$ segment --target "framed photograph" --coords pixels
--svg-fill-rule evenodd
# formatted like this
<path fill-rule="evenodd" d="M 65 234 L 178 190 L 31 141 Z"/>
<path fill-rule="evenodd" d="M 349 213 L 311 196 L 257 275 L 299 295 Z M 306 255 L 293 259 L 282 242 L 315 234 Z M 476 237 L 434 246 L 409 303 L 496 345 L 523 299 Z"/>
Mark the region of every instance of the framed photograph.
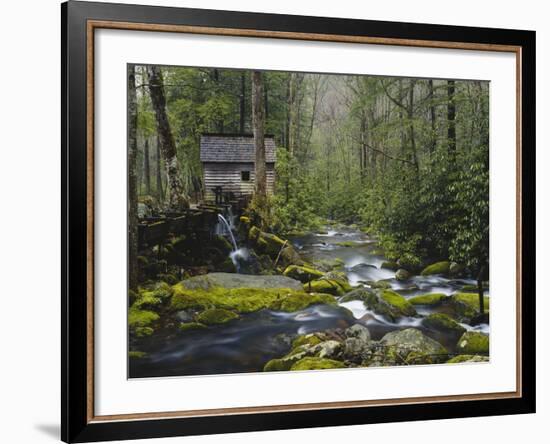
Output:
<path fill-rule="evenodd" d="M 62 5 L 62 194 L 63 198 L 62 331 L 62 438 L 66 443 L 525 413 L 535 412 L 535 32 L 525 31 L 68 1 Z"/>

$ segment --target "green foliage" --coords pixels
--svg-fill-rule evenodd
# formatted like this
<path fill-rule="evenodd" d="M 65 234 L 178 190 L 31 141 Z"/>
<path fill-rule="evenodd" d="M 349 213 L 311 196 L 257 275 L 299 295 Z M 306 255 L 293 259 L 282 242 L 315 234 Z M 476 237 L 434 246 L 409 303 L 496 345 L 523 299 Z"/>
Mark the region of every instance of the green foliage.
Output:
<path fill-rule="evenodd" d="M 276 190 L 271 203 L 272 211 L 270 224 L 275 231 L 283 233 L 300 230 L 316 230 L 322 225 L 317 210 L 321 204 L 316 184 L 307 173 L 299 164 L 297 159 L 291 156 L 288 150 L 280 147 L 277 151 L 276 173 L 277 179 Z"/>

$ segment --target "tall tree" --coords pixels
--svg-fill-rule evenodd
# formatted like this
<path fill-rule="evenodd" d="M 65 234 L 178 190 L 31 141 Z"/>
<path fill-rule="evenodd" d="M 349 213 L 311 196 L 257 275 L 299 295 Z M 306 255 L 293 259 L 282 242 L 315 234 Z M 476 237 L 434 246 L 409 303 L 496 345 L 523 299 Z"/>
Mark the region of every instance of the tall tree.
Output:
<path fill-rule="evenodd" d="M 137 179 L 136 175 L 137 161 L 137 103 L 136 90 L 135 69 L 135 65 L 128 65 L 128 170 L 128 249 L 129 262 L 128 285 L 130 290 L 136 291 L 138 283 L 138 265 L 137 261 L 138 251 L 138 225 L 137 202 Z"/>
<path fill-rule="evenodd" d="M 448 152 L 450 157 L 454 157 L 456 150 L 456 124 L 455 119 L 456 115 L 455 94 L 455 80 L 447 80 L 447 99 L 448 103 L 447 108 L 447 120 L 448 128 L 447 132 L 448 146 Z"/>
<path fill-rule="evenodd" d="M 167 170 L 169 195 L 169 208 L 176 210 L 189 207 L 189 201 L 185 191 L 179 169 L 174 138 L 171 129 L 166 110 L 166 102 L 162 75 L 160 67 L 151 65 L 147 69 L 149 80 L 149 90 L 157 124 L 157 130 L 160 141 L 161 151 L 163 155 Z"/>
<path fill-rule="evenodd" d="M 164 201 L 164 192 L 162 180 L 162 169 L 161 158 L 160 145 L 158 136 L 155 137 L 156 143 L 156 183 L 157 199 L 160 204 Z"/>
<path fill-rule="evenodd" d="M 264 135 L 264 128 L 265 122 L 263 98 L 263 77 L 261 71 L 252 71 L 252 99 L 253 129 L 255 152 L 255 193 L 257 198 L 263 202 L 266 198 L 267 194 L 266 161 Z"/>
<path fill-rule="evenodd" d="M 147 195 L 151 195 L 151 187 L 150 164 L 149 141 L 149 139 L 147 136 L 144 141 L 144 153 L 143 160 L 144 160 L 143 164 L 144 172 L 143 170 L 145 186 L 145 191 Z"/>
<path fill-rule="evenodd" d="M 245 104 L 246 84 L 245 77 L 246 75 L 244 70 L 241 73 L 240 83 L 239 108 L 240 112 L 239 131 L 243 135 L 245 131 L 245 110 L 246 112 Z"/>
<path fill-rule="evenodd" d="M 437 141 L 436 126 L 436 114 L 434 100 L 434 84 L 432 79 L 428 79 L 428 96 L 430 116 L 431 128 L 430 153 L 432 155 L 435 151 Z"/>

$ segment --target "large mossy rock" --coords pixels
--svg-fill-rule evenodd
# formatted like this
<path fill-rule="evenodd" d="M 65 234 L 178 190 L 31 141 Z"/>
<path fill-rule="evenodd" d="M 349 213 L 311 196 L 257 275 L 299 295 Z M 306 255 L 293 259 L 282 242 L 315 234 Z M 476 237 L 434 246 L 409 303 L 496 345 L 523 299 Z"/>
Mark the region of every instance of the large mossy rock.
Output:
<path fill-rule="evenodd" d="M 282 239 L 274 234 L 261 231 L 258 227 L 252 226 L 249 231 L 248 237 L 250 242 L 252 242 L 259 251 L 270 255 L 270 256 L 275 258 L 287 243 Z"/>
<path fill-rule="evenodd" d="M 188 289 L 201 289 L 206 290 L 217 287 L 222 287 L 227 289 L 240 288 L 287 288 L 295 290 L 302 290 L 302 284 L 298 281 L 289 277 L 276 275 L 272 276 L 262 275 L 252 275 L 229 273 L 216 272 L 203 275 L 195 276 L 180 282 L 181 287 Z"/>
<path fill-rule="evenodd" d="M 453 308 L 457 318 L 466 321 L 480 315 L 479 296 L 477 293 L 456 293 L 451 296 L 449 300 Z M 484 313 L 489 313 L 490 305 L 490 299 L 488 296 L 484 296 Z"/>
<path fill-rule="evenodd" d="M 307 370 L 333 369 L 345 368 L 345 364 L 343 362 L 325 358 L 313 357 L 306 357 L 293 364 L 290 370 L 294 371 Z"/>
<path fill-rule="evenodd" d="M 363 302 L 366 308 L 386 317 L 393 322 L 404 316 L 410 317 L 417 315 L 415 308 L 403 297 L 392 290 L 384 289 L 383 290 L 379 290 L 375 293 L 365 293 L 365 298 Z"/>
<path fill-rule="evenodd" d="M 371 290 L 361 287 L 353 290 L 349 292 L 342 296 L 339 300 L 340 303 L 343 303 L 352 301 L 356 301 L 356 300 L 365 302 L 375 294 Z"/>
<path fill-rule="evenodd" d="M 385 357 L 390 361 L 394 361 L 396 365 L 427 364 L 445 362 L 448 358 L 448 351 L 441 344 L 425 335 L 419 330 L 412 328 L 387 333 L 380 342 L 385 348 Z"/>
<path fill-rule="evenodd" d="M 291 264 L 300 265 L 304 265 L 304 262 L 298 253 L 292 245 L 288 244 L 282 249 L 279 259 L 279 264 L 287 265 Z"/>
<path fill-rule="evenodd" d="M 449 298 L 446 295 L 441 293 L 433 293 L 429 294 L 415 296 L 407 300 L 413 305 L 426 305 L 431 306 L 440 304 Z"/>
<path fill-rule="evenodd" d="M 447 333 L 452 335 L 456 337 L 460 337 L 464 333 L 466 332 L 466 329 L 457 322 L 447 315 L 443 313 L 433 313 L 428 316 L 422 320 L 422 325 L 427 328 L 438 331 Z"/>
<path fill-rule="evenodd" d="M 300 282 L 305 283 L 323 277 L 324 273 L 313 268 L 306 266 L 290 265 L 284 270 L 283 275 L 300 281 Z"/>
<path fill-rule="evenodd" d="M 352 290 L 352 288 L 347 281 L 342 280 L 338 279 L 331 279 L 323 277 L 323 278 L 314 280 L 304 284 L 303 287 L 304 291 L 310 292 L 321 293 L 329 294 L 335 296 L 340 296 Z"/>
<path fill-rule="evenodd" d="M 462 335 L 458 341 L 457 346 L 458 353 L 474 355 L 476 354 L 489 355 L 489 336 L 485 334 L 478 332 L 467 332 Z"/>
<path fill-rule="evenodd" d="M 334 297 L 326 294 L 308 293 L 303 290 L 300 282 L 284 276 L 257 276 L 222 273 L 213 273 L 205 275 L 198 276 L 185 280 L 174 286 L 170 307 L 174 311 L 193 309 L 203 311 L 209 309 L 223 309 L 238 313 L 248 313 L 264 309 L 291 312 L 301 310 L 313 304 L 322 304 L 337 305 Z"/>
<path fill-rule="evenodd" d="M 403 269 L 398 269 L 395 275 L 396 280 L 401 281 L 405 281 L 409 279 L 410 279 L 411 275 L 407 270 Z"/>
<path fill-rule="evenodd" d="M 423 269 L 421 273 L 422 276 L 435 275 L 447 275 L 449 274 L 450 266 L 450 262 L 448 261 L 442 261 L 435 263 L 428 266 Z"/>

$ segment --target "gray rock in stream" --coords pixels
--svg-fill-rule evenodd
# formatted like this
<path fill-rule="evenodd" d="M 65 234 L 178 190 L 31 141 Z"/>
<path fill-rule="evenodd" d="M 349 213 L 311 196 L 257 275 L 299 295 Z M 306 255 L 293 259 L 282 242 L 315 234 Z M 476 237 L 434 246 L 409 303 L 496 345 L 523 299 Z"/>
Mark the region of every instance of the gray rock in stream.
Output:
<path fill-rule="evenodd" d="M 181 282 L 184 287 L 190 289 L 195 289 L 199 288 L 207 290 L 212 287 L 235 288 L 287 288 L 295 290 L 302 290 L 302 282 L 285 276 L 275 275 L 277 276 L 251 275 L 217 272 L 192 277 Z"/>

